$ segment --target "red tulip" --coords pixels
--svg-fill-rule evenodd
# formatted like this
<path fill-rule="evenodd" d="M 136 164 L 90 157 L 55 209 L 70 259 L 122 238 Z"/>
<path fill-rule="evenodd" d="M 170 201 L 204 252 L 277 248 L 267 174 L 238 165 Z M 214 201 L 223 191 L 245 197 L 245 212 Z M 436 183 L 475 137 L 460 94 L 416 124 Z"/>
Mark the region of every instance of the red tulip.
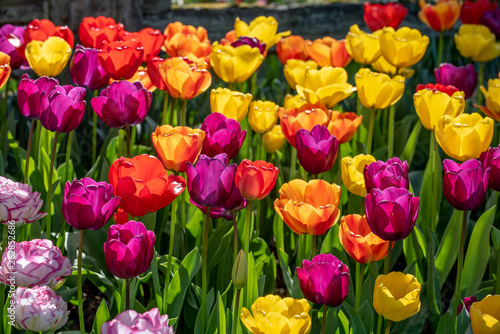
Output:
<path fill-rule="evenodd" d="M 492 2 L 488 0 L 478 0 L 474 1 L 466 0 L 463 5 L 460 12 L 460 21 L 464 24 L 482 24 L 481 19 L 482 15 L 486 12 L 491 12 L 495 10 L 498 6 L 497 2 Z"/>
<path fill-rule="evenodd" d="M 276 182 L 279 171 L 274 165 L 261 160 L 253 162 L 247 159 L 244 159 L 237 168 L 235 178 L 235 182 L 238 189 L 243 197 L 249 200 L 262 199 L 266 197 L 273 188 Z"/>
<path fill-rule="evenodd" d="M 134 76 L 142 61 L 144 54 L 144 50 L 140 42 L 133 40 L 126 41 L 104 42 L 101 50 L 99 50 L 98 59 L 100 64 L 110 76 L 111 78 L 117 80 L 122 79 L 128 79 Z"/>
<path fill-rule="evenodd" d="M 385 27 L 391 27 L 396 30 L 403 20 L 408 13 L 408 9 L 398 3 L 389 2 L 386 4 L 371 4 L 368 2 L 364 2 L 364 13 L 363 18 L 365 22 L 372 32 L 381 29 Z"/>
<path fill-rule="evenodd" d="M 138 32 L 125 32 L 121 35 L 121 39 L 126 41 L 134 39 L 140 42 L 144 49 L 144 54 L 142 62 L 146 62 L 149 56 L 158 56 L 161 50 L 165 38 L 160 30 L 151 28 L 147 27 Z"/>
<path fill-rule="evenodd" d="M 86 47 L 93 48 L 101 48 L 103 41 L 109 42 L 117 41 L 119 32 L 124 29 L 121 23 L 117 24 L 114 19 L 109 17 L 100 16 L 98 17 L 85 17 L 81 22 L 79 28 L 79 36 L 81 44 Z"/>

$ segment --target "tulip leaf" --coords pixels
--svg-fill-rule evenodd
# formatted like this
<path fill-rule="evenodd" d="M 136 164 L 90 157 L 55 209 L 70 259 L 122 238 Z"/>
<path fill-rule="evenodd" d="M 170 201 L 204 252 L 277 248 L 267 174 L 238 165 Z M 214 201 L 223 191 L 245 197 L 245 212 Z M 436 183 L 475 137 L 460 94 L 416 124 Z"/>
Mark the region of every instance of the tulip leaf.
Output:
<path fill-rule="evenodd" d="M 264 290 L 271 294 L 274 290 L 277 270 L 275 258 L 272 254 L 270 250 L 268 245 L 264 239 L 257 237 L 252 240 L 250 246 L 250 250 L 254 256 L 256 264 L 257 263 L 263 262 L 263 275 L 267 277 L 265 281 Z"/>
<path fill-rule="evenodd" d="M 344 313 L 341 309 L 340 310 L 339 308 L 337 318 L 338 316 L 338 324 L 340 331 L 340 333 L 348 334 L 350 333 L 349 326 L 349 321 Z"/>
<path fill-rule="evenodd" d="M 366 330 L 364 325 L 359 315 L 353 307 L 347 303 L 345 301 L 342 305 L 342 307 L 349 315 L 351 319 L 350 325 L 351 325 L 354 334 L 355 333 L 366 333 Z"/>
<path fill-rule="evenodd" d="M 476 223 L 470 239 L 466 255 L 462 272 L 462 293 L 465 288 L 466 294 L 464 295 L 469 296 L 474 295 L 480 285 L 486 269 L 490 252 L 490 245 L 489 241 L 491 228 L 494 220 L 496 206 L 483 213 Z"/>
<path fill-rule="evenodd" d="M 422 124 L 420 120 L 419 119 L 413 128 L 413 129 L 405 145 L 400 157 L 402 161 L 406 161 L 408 162 L 408 166 L 411 166 L 411 162 L 412 162 L 415 151 L 418 141 L 419 135 L 421 130 Z"/>
<path fill-rule="evenodd" d="M 14 154 L 13 153 L 18 169 L 24 177 L 25 169 L 26 157 L 27 153 L 25 149 L 21 147 L 10 131 L 7 133 L 8 138 L 8 142 L 10 147 Z M 28 175 L 31 175 L 34 171 L 36 167 L 34 159 L 30 157 L 30 162 Z M 4 169 L 0 167 L 0 175 L 5 175 L 1 170 Z M 3 165 L 0 161 L 0 165 L 4 166 Z"/>
<path fill-rule="evenodd" d="M 459 222 L 461 215 L 459 210 L 455 210 L 448 223 L 435 257 L 435 265 L 439 280 L 439 286 L 442 288 L 449 274 L 455 263 L 457 257 L 458 251 L 457 241 L 460 240 L 459 230 L 460 222 Z"/>
<path fill-rule="evenodd" d="M 218 265 L 223 258 L 222 256 L 229 246 L 233 235 L 232 232 L 232 223 L 228 221 L 223 221 L 221 225 L 212 232 L 208 241 L 208 246 L 207 248 L 208 252 L 207 256 L 208 260 L 207 270 L 209 271 L 213 268 Z"/>
<path fill-rule="evenodd" d="M 373 309 L 369 301 L 365 300 L 358 310 L 357 313 L 359 316 L 363 321 L 364 326 L 365 330 L 365 332 L 367 328 L 369 332 L 374 326 L 374 320 Z"/>
<path fill-rule="evenodd" d="M 118 136 L 116 136 L 111 139 L 106 147 L 106 158 L 109 164 L 112 164 L 118 157 L 118 142 L 119 144 Z"/>
<path fill-rule="evenodd" d="M 287 287 L 288 293 L 290 295 L 292 295 L 293 289 L 293 281 L 291 272 L 289 267 L 288 266 L 288 254 L 283 251 L 285 250 L 281 249 L 278 249 L 278 256 L 280 264 L 286 287 Z"/>
<path fill-rule="evenodd" d="M 500 230 L 493 226 L 492 229 L 491 237 L 493 246 L 497 251 L 500 249 Z"/>
<path fill-rule="evenodd" d="M 110 315 L 108 307 L 105 299 L 103 299 L 100 304 L 96 312 L 96 313 L 92 328 L 93 330 L 96 334 L 100 334 L 101 332 L 101 327 L 104 323 L 110 319 Z"/>
<path fill-rule="evenodd" d="M 227 333 L 226 330 L 226 319 L 225 306 L 222 300 L 220 293 L 218 290 L 217 295 L 217 301 L 218 321 L 218 327 L 217 329 L 218 333 Z"/>

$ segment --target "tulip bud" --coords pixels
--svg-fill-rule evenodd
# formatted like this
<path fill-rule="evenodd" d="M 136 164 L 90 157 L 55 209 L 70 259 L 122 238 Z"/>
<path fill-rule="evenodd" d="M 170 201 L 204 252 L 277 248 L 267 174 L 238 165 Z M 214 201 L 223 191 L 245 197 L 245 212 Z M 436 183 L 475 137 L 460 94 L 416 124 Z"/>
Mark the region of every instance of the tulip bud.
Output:
<path fill-rule="evenodd" d="M 246 256 L 244 251 L 240 250 L 233 265 L 232 272 L 231 276 L 234 287 L 239 290 L 246 286 L 247 282 L 247 274 L 248 268 Z"/>

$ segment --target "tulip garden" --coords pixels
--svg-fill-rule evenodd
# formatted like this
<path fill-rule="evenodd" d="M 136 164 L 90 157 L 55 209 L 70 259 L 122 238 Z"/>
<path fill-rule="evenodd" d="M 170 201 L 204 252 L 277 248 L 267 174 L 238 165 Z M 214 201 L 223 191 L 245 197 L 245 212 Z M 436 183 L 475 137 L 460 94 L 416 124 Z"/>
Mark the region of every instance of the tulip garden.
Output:
<path fill-rule="evenodd" d="M 77 32 L 42 18 L 22 26 L 0 26 L 0 216 L 2 231 L 0 281 L 0 333 L 91 333 L 95 334 L 162 333 L 200 334 L 253 333 L 279 334 L 306 333 L 500 333 L 500 214 L 498 210 L 500 185 L 500 87 L 500 9 L 497 2 L 442 0 L 430 4 L 420 0 L 419 19 L 430 28 L 428 36 L 404 24 L 408 10 L 401 3 L 364 4 L 364 14 L 340 41 L 329 36 L 314 41 L 281 29 L 274 17 L 257 17 L 249 23 L 237 18 L 223 40 L 213 41 L 204 28 L 172 21 L 161 31 L 150 27 L 134 33 L 110 17 L 84 17 Z"/>

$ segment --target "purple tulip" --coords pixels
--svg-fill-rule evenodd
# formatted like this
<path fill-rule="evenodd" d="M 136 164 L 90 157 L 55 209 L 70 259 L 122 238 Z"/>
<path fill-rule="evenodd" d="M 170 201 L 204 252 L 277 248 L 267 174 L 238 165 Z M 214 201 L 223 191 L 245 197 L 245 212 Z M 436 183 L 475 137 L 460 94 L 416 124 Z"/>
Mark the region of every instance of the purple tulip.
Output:
<path fill-rule="evenodd" d="M 65 219 L 69 224 L 77 229 L 83 230 L 87 229 L 96 230 L 102 228 L 113 215 L 120 203 L 120 197 L 113 197 L 113 187 L 109 184 L 105 182 L 97 182 L 90 178 L 85 177 L 80 180 L 75 179 L 71 184 L 68 180 L 65 187 L 62 208 L 63 215 Z"/>
<path fill-rule="evenodd" d="M 333 166 L 337 157 L 339 145 L 337 138 L 335 136 L 331 135 L 327 128 L 321 125 L 317 125 L 310 131 L 303 129 L 298 130 L 295 136 L 297 155 L 299 162 L 306 171 L 312 174 L 319 174 L 330 170 Z"/>
<path fill-rule="evenodd" d="M 28 74 L 23 74 L 19 83 L 17 96 L 19 109 L 22 115 L 30 119 L 39 119 L 41 113 L 49 108 L 49 99 L 48 97 L 55 87 L 59 85 L 58 80 L 50 77 L 41 77 L 35 80 L 31 79 Z"/>
<path fill-rule="evenodd" d="M 500 8 L 497 8 L 491 12 L 485 11 L 481 18 L 481 23 L 489 28 L 491 32 L 495 34 L 496 36 L 496 41 L 500 40 Z"/>
<path fill-rule="evenodd" d="M 20 41 L 20 45 L 24 44 L 24 40 L 23 35 L 24 35 L 25 27 L 21 26 L 15 26 L 10 24 L 6 24 L 0 27 L 0 51 L 10 56 L 10 65 L 13 70 L 21 68 L 28 69 L 29 67 L 27 60 L 21 57 L 14 46 L 10 41 L 13 38 Z"/>
<path fill-rule="evenodd" d="M 311 302 L 322 305 L 327 305 L 331 307 L 337 307 L 345 300 L 349 292 L 350 278 L 348 267 L 341 261 L 331 254 L 319 254 L 310 261 L 304 259 L 302 263 L 302 268 L 297 267 L 296 271 L 299 281 L 301 289 L 305 297 Z"/>
<path fill-rule="evenodd" d="M 40 114 L 40 122 L 47 130 L 66 133 L 77 128 L 82 120 L 86 106 L 86 102 L 84 99 L 86 91 L 85 88 L 79 87 L 74 87 L 70 85 L 66 85 L 64 86 L 56 86 L 48 97 L 49 103 L 49 108 L 42 110 Z"/>
<path fill-rule="evenodd" d="M 460 164 L 446 158 L 443 162 L 444 173 L 443 182 L 443 193 L 448 202 L 457 210 L 475 210 L 484 202 L 488 185 L 489 176 L 490 172 L 490 168 L 483 169 L 481 162 L 476 159 L 471 159 Z"/>
<path fill-rule="evenodd" d="M 478 76 L 474 68 L 474 65 L 470 64 L 464 66 L 458 67 L 448 63 L 442 63 L 439 67 L 434 69 L 434 74 L 436 79 L 436 83 L 441 84 L 446 86 L 450 85 L 455 87 L 464 92 L 466 99 L 469 99 L 473 94 L 476 88 L 478 80 Z"/>
<path fill-rule="evenodd" d="M 221 113 L 211 113 L 204 121 L 201 126 L 201 130 L 205 131 L 205 138 L 203 142 L 203 147 L 201 153 L 211 157 L 213 157 L 219 154 L 223 153 L 227 154 L 229 159 L 233 159 L 238 153 L 246 136 L 246 130 L 241 131 L 240 123 L 233 119 L 229 119 Z"/>
<path fill-rule="evenodd" d="M 92 90 L 97 90 L 103 88 L 108 84 L 110 77 L 98 62 L 98 49 L 86 48 L 78 44 L 70 64 L 70 74 L 73 80 L 76 85 L 86 87 Z"/>
<path fill-rule="evenodd" d="M 15 307 L 15 327 L 19 329 L 39 332 L 59 329 L 67 323 L 69 312 L 67 309 L 67 303 L 48 286 L 30 288 L 18 287 L 12 295 L 12 300 Z"/>
<path fill-rule="evenodd" d="M 27 184 L 15 182 L 0 175 L 0 223 L 5 224 L 13 220 L 16 227 L 31 223 L 47 215 L 45 212 L 39 212 L 43 205 L 43 201 L 40 197 L 40 193 L 32 191 L 32 187 Z"/>
<path fill-rule="evenodd" d="M 376 188 L 366 195 L 365 200 L 365 209 L 367 221 L 373 233 L 384 240 L 401 240 L 407 237 L 411 232 L 414 227 L 418 215 L 419 207 L 419 198 L 414 196 L 406 188 L 389 187 L 383 190 Z"/>
<path fill-rule="evenodd" d="M 104 244 L 104 251 L 107 269 L 116 277 L 124 279 L 136 277 L 146 271 L 149 267 L 153 258 L 155 241 L 156 239 L 154 232 L 147 230 L 143 223 L 134 221 L 129 221 L 123 225 L 112 225 L 108 232 L 107 240 Z"/>
<path fill-rule="evenodd" d="M 133 310 L 127 310 L 121 313 L 112 320 L 104 323 L 101 328 L 101 334 L 137 334 L 141 333 L 156 334 L 174 334 L 173 327 L 168 326 L 168 322 L 169 320 L 168 315 L 160 315 L 158 308 L 154 308 L 142 314 L 140 314 Z"/>
<path fill-rule="evenodd" d="M 223 205 L 229 198 L 233 192 L 236 168 L 236 164 L 232 164 L 228 166 L 228 156 L 223 153 L 211 158 L 203 154 L 199 156 L 198 160 L 194 166 L 190 162 L 186 163 L 186 175 L 188 192 L 193 202 L 201 206 L 217 207 Z"/>
<path fill-rule="evenodd" d="M 399 158 L 395 157 L 390 159 L 386 162 L 382 161 L 377 161 L 369 165 L 365 165 L 364 170 L 365 186 L 368 194 L 372 189 L 377 188 L 383 190 L 389 187 L 395 187 L 409 189 L 408 165 L 406 161 L 402 162 Z"/>
<path fill-rule="evenodd" d="M 460 314 L 464 307 L 464 304 L 467 311 L 467 314 L 470 318 L 470 307 L 471 307 L 473 303 L 477 302 L 477 299 L 473 296 L 469 297 L 465 297 L 463 300 L 463 305 L 461 302 L 458 307 L 457 314 Z"/>
<path fill-rule="evenodd" d="M 482 164 L 483 170 L 490 169 L 489 179 L 488 182 L 488 186 L 492 189 L 496 191 L 500 191 L 500 145 L 497 147 L 489 147 L 487 151 L 482 153 L 480 157 L 480 160 Z"/>
<path fill-rule="evenodd" d="M 47 285 L 52 288 L 62 280 L 61 276 L 69 276 L 72 272 L 72 266 L 68 258 L 62 255 L 61 250 L 53 245 L 52 241 L 45 239 L 35 239 L 18 243 L 14 241 L 10 242 L 7 249 L 3 254 L 0 272 L 0 282 L 7 285 L 13 283 L 17 286 L 30 287 Z"/>
<path fill-rule="evenodd" d="M 102 90 L 99 97 L 92 98 L 91 105 L 98 117 L 108 126 L 114 128 L 123 128 L 127 125 L 134 126 L 141 123 L 145 118 L 150 108 L 153 94 L 145 89 L 142 83 L 138 81 L 133 83 L 123 80 L 113 82 L 106 88 Z"/>
<path fill-rule="evenodd" d="M 235 41 L 231 43 L 231 46 L 235 48 L 244 45 L 248 45 L 252 48 L 257 47 L 262 55 L 263 54 L 264 54 L 266 50 L 266 45 L 265 43 L 261 43 L 257 38 L 251 37 L 241 36 Z"/>

